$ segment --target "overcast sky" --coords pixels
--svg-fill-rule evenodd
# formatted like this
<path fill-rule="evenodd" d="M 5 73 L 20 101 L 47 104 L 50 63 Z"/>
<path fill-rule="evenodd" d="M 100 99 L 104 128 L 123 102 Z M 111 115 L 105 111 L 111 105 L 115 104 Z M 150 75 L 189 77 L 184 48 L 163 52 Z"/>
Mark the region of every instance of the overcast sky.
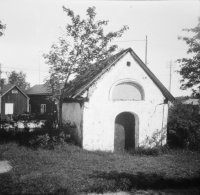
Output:
<path fill-rule="evenodd" d="M 109 25 L 105 28 L 106 32 L 119 30 L 124 25 L 129 25 L 129 30 L 125 32 L 121 38 L 115 39 L 120 48 L 127 48 L 131 47 L 142 60 L 145 61 L 145 38 L 148 37 L 147 52 L 148 66 L 151 70 L 166 87 L 169 88 L 169 72 L 168 63 L 172 60 L 175 67 L 174 70 L 179 69 L 179 65 L 173 61 L 187 56 L 186 52 L 188 48 L 184 42 L 177 39 L 178 35 L 190 36 L 192 35 L 181 30 L 184 28 L 192 28 L 198 25 L 197 19 L 200 15 L 200 1 L 79 1 L 45 0 L 0 0 L 0 19 L 6 26 L 5 35 L 0 38 L 0 62 L 2 65 L 2 77 L 6 78 L 6 72 L 14 70 L 19 71 L 21 70 L 27 74 L 27 80 L 32 86 L 36 84 L 42 84 L 45 77 L 48 73 L 48 67 L 45 63 L 42 54 L 49 52 L 52 43 L 56 42 L 61 33 L 69 20 L 62 8 L 63 4 L 67 8 L 72 9 L 76 14 L 80 14 L 80 16 L 85 17 L 86 11 L 89 6 L 95 6 L 97 14 L 96 20 L 109 20 Z M 179 81 L 180 77 L 177 73 L 173 73 L 172 78 L 172 86 L 171 93 L 175 96 L 188 95 L 191 91 L 183 91 L 179 89 L 180 85 Z"/>

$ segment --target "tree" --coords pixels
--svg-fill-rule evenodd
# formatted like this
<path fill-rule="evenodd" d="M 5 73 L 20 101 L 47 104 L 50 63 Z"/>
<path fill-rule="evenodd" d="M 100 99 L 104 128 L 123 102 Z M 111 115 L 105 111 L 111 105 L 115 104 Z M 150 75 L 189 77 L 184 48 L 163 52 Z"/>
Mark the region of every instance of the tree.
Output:
<path fill-rule="evenodd" d="M 190 149 L 195 150 L 200 150 L 200 117 L 198 105 L 187 104 L 183 104 L 179 102 L 175 102 L 170 108 L 169 110 L 168 125 L 167 124 L 168 130 L 168 144 L 173 147 L 177 147 Z"/>
<path fill-rule="evenodd" d="M 29 89 L 30 87 L 30 83 L 26 82 L 26 74 L 21 71 L 20 72 L 12 71 L 9 75 L 8 79 L 8 83 L 10 84 L 14 84 L 16 85 L 21 89 L 25 91 Z"/>
<path fill-rule="evenodd" d="M 193 57 L 189 58 L 186 58 L 178 59 L 178 62 L 181 63 L 181 68 L 179 72 L 182 77 L 181 82 L 182 82 L 181 89 L 183 89 L 192 88 L 194 94 L 198 93 L 197 92 L 197 88 L 199 88 L 200 86 L 200 16 L 198 19 L 198 24 L 196 27 L 189 29 L 183 29 L 183 31 L 190 32 L 194 33 L 195 35 L 192 37 L 186 37 L 178 36 L 178 39 L 185 41 L 189 48 L 187 51 L 188 54 L 193 54 Z M 193 86 L 194 87 L 196 88 L 194 90 Z"/>
<path fill-rule="evenodd" d="M 92 64 L 105 58 L 109 56 L 117 50 L 117 45 L 113 45 L 109 43 L 115 38 L 123 36 L 122 35 L 128 28 L 127 26 L 123 26 L 120 30 L 115 32 L 110 32 L 104 35 L 104 31 L 103 27 L 107 25 L 109 21 L 99 21 L 95 22 L 95 15 L 96 17 L 95 7 L 88 7 L 86 14 L 88 19 L 81 19 L 79 15 L 75 15 L 73 11 L 63 6 L 63 10 L 71 20 L 71 24 L 67 24 L 64 34 L 58 39 L 58 43 L 52 45 L 51 50 L 48 54 L 44 54 L 44 58 L 46 59 L 46 63 L 50 66 L 49 71 L 49 76 L 46 83 L 52 92 L 54 97 L 56 97 L 59 101 L 59 123 L 61 126 L 62 120 L 62 104 L 66 88 L 72 85 L 71 79 L 79 75 L 83 74 L 90 68 L 92 68 Z"/>
<path fill-rule="evenodd" d="M 2 36 L 6 27 L 6 25 L 3 25 L 0 20 L 0 36 Z M 0 89 L 5 82 L 5 79 L 1 79 L 1 77 L 0 77 Z M 1 71 L 1 68 L 0 68 L 0 71 Z M 0 65 L 1 66 L 1 64 Z M 1 72 L 0 73 L 1 74 Z M 0 90 L 1 90 L 1 89 Z"/>
<path fill-rule="evenodd" d="M 6 27 L 6 25 L 2 24 L 0 20 L 0 35 L 1 37 L 4 33 L 4 31 Z"/>
<path fill-rule="evenodd" d="M 1 99 L 2 91 L 2 87 L 5 81 L 5 80 L 1 78 L 1 72 L 2 74 L 1 69 L 1 63 L 0 66 L 0 115 L 1 113 Z M 0 38 L 2 36 L 6 27 L 6 25 L 2 24 L 0 20 Z"/>
<path fill-rule="evenodd" d="M 0 85 L 2 86 L 6 84 L 7 84 L 7 80 L 4 78 L 3 77 L 0 81 Z"/>

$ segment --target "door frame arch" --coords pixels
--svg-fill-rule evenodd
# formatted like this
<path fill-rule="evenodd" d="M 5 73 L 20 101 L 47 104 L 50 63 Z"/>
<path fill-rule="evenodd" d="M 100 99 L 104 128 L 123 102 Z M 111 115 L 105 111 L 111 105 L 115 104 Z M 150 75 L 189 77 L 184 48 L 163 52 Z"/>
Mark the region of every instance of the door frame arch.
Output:
<path fill-rule="evenodd" d="M 129 113 L 133 115 L 135 119 L 135 133 L 134 137 L 135 141 L 134 139 L 135 142 L 134 149 L 138 147 L 139 147 L 139 118 L 137 114 L 131 111 L 127 111 L 125 110 L 121 112 L 120 112 L 115 115 L 113 123 L 114 123 L 114 132 L 113 147 L 115 151 L 114 144 L 115 146 L 115 121 L 118 115 L 124 113 Z"/>

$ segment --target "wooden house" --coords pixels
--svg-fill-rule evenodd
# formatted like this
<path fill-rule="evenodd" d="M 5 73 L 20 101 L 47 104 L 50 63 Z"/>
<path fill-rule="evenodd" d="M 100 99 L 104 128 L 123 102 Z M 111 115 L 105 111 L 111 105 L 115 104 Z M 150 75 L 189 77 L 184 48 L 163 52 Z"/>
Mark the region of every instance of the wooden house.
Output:
<path fill-rule="evenodd" d="M 28 112 L 29 98 L 26 94 L 26 93 L 21 90 L 20 88 L 15 85 L 11 84 L 6 84 L 8 85 L 4 85 L 2 89 L 1 100 L 1 106 L 0 113 L 1 115 L 16 114 L 22 114 L 26 112 Z"/>
<path fill-rule="evenodd" d="M 56 109 L 56 107 L 55 102 L 52 102 L 51 99 L 52 94 L 51 94 L 43 84 L 37 84 L 39 85 L 35 85 L 32 87 L 27 91 L 27 95 L 28 95 L 30 99 L 29 104 L 29 112 L 32 113 L 53 113 Z"/>

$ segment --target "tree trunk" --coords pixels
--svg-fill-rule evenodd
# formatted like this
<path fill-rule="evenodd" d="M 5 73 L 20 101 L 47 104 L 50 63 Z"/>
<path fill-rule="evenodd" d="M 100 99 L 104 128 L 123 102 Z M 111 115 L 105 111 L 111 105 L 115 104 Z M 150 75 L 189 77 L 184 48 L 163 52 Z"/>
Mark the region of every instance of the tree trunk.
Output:
<path fill-rule="evenodd" d="M 60 97 L 59 102 L 59 108 L 58 117 L 58 121 L 59 123 L 58 122 L 59 130 L 63 129 L 62 128 L 62 110 L 63 98 Z"/>

